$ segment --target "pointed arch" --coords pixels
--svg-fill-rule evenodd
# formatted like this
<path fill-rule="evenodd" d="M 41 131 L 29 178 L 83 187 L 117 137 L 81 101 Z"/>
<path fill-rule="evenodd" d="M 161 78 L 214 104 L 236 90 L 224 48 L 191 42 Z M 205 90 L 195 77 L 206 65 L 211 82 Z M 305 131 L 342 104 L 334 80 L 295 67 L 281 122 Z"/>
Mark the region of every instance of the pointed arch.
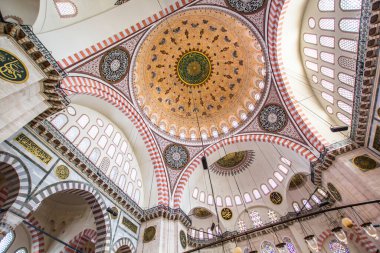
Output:
<path fill-rule="evenodd" d="M 84 246 L 86 242 L 90 241 L 95 243 L 97 240 L 97 232 L 91 229 L 85 229 L 70 240 L 69 245 L 75 248 L 80 249 Z M 71 253 L 74 251 L 73 250 L 66 246 L 65 246 L 63 250 L 60 251 L 60 253 Z"/>
<path fill-rule="evenodd" d="M 93 215 L 95 220 L 97 237 L 96 248 L 95 253 L 105 252 L 109 252 L 110 248 L 111 232 L 111 225 L 109 217 L 106 211 L 106 206 L 101 195 L 90 185 L 85 183 L 73 181 L 66 181 L 64 182 L 56 183 L 49 186 L 43 189 L 38 192 L 26 203 L 22 209 L 23 212 L 29 214 L 35 211 L 39 207 L 43 200 L 56 193 L 69 193 L 74 194 L 83 198 L 92 208 Z"/>
<path fill-rule="evenodd" d="M 44 238 L 44 234 L 38 230 L 30 226 L 26 225 L 25 226 L 29 232 L 31 239 L 32 245 L 30 253 L 44 253 L 45 251 L 45 247 L 44 249 L 45 243 Z M 27 218 L 27 222 L 31 223 L 33 225 L 38 228 L 43 229 L 36 218 L 30 214 L 29 214 Z"/>
<path fill-rule="evenodd" d="M 136 250 L 135 246 L 133 244 L 130 239 L 126 238 L 122 238 L 120 239 L 114 243 L 112 250 L 112 253 L 116 253 L 119 249 L 119 253 L 134 253 Z"/>

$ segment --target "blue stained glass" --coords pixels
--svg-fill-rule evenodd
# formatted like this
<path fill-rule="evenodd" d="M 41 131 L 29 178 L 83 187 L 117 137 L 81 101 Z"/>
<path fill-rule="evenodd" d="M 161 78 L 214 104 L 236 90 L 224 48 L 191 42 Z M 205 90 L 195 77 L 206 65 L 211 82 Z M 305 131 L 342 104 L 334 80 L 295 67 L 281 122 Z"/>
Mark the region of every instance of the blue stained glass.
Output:
<path fill-rule="evenodd" d="M 291 240 L 290 238 L 286 237 L 284 237 L 283 240 L 284 243 L 286 243 L 288 250 L 289 253 L 297 253 L 297 252 L 294 245 Z"/>
<path fill-rule="evenodd" d="M 276 251 L 272 243 L 268 242 L 269 241 L 264 241 L 261 246 L 261 253 L 276 253 Z"/>
<path fill-rule="evenodd" d="M 339 242 L 335 239 L 334 239 L 329 242 L 329 248 L 332 253 L 350 253 L 349 249 L 346 246 Z"/>

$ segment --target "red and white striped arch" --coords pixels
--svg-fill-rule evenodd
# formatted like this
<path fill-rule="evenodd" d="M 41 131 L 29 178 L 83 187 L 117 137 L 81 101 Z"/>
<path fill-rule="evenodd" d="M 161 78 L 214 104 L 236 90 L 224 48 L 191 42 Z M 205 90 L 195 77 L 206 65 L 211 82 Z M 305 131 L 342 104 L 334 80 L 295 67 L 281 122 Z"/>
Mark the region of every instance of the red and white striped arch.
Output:
<path fill-rule="evenodd" d="M 303 112 L 301 107 L 297 104 L 293 103 L 292 99 L 293 95 L 287 75 L 284 70 L 281 51 L 282 49 L 282 31 L 284 23 L 283 20 L 289 4 L 293 0 L 272 0 L 270 6 L 268 25 L 268 33 L 267 37 L 268 48 L 273 74 L 282 97 L 290 113 L 304 135 L 308 140 L 319 152 L 323 152 L 324 145 L 328 145 L 327 141 L 325 140 L 311 124 Z"/>
<path fill-rule="evenodd" d="M 358 225 L 354 224 L 354 226 L 350 231 L 346 232 L 348 240 L 365 250 L 369 253 L 372 253 L 377 251 L 377 247 L 376 246 L 368 237 Z M 317 240 L 318 244 L 318 248 L 321 250 L 323 246 L 324 241 L 330 236 L 334 234 L 328 229 L 327 229 L 318 236 Z"/>
<path fill-rule="evenodd" d="M 304 157 L 311 162 L 316 161 L 317 157 L 306 147 L 293 141 L 293 140 L 287 138 L 274 135 L 270 134 L 261 133 L 257 134 L 246 134 L 234 136 L 225 139 L 206 148 L 205 151 L 206 158 L 220 149 L 229 145 L 238 143 L 255 142 L 265 142 L 279 145 L 285 147 L 294 151 Z M 185 169 L 180 178 L 175 189 L 174 196 L 174 208 L 180 207 L 181 200 L 185 187 L 194 171 L 201 163 L 201 159 L 203 155 L 203 151 L 197 155 Z"/>
<path fill-rule="evenodd" d="M 129 36 L 135 33 L 165 17 L 179 9 L 194 1 L 195 0 L 178 0 L 173 4 L 153 15 L 135 24 L 104 40 L 88 47 L 70 56 L 61 59 L 58 63 L 61 67 L 65 69 L 89 57 L 94 54 L 111 46 Z"/>
<path fill-rule="evenodd" d="M 101 82 L 85 77 L 67 77 L 62 82 L 61 87 L 67 90 L 66 92 L 69 96 L 74 93 L 81 94 L 86 94 L 94 96 L 104 100 L 110 103 L 120 110 L 124 114 L 125 114 L 132 123 L 135 126 L 143 140 L 154 168 L 154 172 L 156 179 L 158 195 L 158 204 L 169 205 L 169 193 L 168 180 L 166 175 L 164 163 L 160 154 L 159 149 L 152 134 L 145 123 L 143 119 L 134 108 L 127 99 L 122 96 L 116 91 Z"/>

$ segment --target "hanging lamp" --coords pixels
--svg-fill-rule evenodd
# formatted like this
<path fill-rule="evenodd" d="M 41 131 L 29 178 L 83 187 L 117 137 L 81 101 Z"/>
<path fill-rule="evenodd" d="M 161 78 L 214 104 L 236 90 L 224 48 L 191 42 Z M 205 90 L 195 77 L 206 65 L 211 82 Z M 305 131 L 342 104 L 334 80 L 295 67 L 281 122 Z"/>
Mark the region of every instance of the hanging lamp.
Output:
<path fill-rule="evenodd" d="M 379 238 L 378 234 L 376 229 L 371 222 L 365 222 L 367 223 L 363 223 L 361 226 L 368 236 L 369 236 L 375 239 L 376 240 L 380 239 Z"/>
<path fill-rule="evenodd" d="M 282 242 L 277 244 L 276 245 L 277 251 L 280 253 L 287 253 L 289 252 L 287 247 L 286 243 Z"/>
<path fill-rule="evenodd" d="M 315 235 L 309 235 L 304 238 L 304 239 L 308 247 L 311 251 L 315 253 L 319 252 L 318 243 L 316 238 Z"/>
<path fill-rule="evenodd" d="M 342 227 L 338 226 L 336 227 L 331 230 L 336 238 L 337 239 L 341 242 L 345 244 L 348 244 L 348 240 L 345 232 Z"/>
<path fill-rule="evenodd" d="M 242 249 L 240 247 L 236 247 L 233 251 L 233 253 L 243 253 Z"/>

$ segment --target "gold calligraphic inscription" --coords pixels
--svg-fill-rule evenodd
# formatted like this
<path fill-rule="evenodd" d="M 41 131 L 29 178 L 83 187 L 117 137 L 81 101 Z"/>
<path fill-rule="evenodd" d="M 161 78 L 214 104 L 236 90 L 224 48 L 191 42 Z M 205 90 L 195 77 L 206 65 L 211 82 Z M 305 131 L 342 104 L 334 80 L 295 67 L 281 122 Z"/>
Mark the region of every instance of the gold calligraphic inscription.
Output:
<path fill-rule="evenodd" d="M 68 170 L 67 166 L 63 165 L 59 165 L 55 170 L 55 173 L 58 178 L 62 180 L 64 180 L 68 178 L 70 173 L 69 168 Z"/>
<path fill-rule="evenodd" d="M 47 164 L 52 160 L 52 157 L 24 134 L 22 133 L 16 137 L 15 140 L 16 141 L 21 145 L 29 152 L 35 156 L 44 163 Z"/>
<path fill-rule="evenodd" d="M 138 227 L 132 222 L 127 218 L 125 217 L 123 217 L 122 222 L 122 224 L 132 231 L 132 232 L 137 233 Z"/>
<path fill-rule="evenodd" d="M 146 243 L 147 243 L 155 239 L 156 229 L 156 227 L 155 226 L 151 226 L 147 228 L 144 231 L 143 238 L 143 242 Z"/>
<path fill-rule="evenodd" d="M 232 217 L 232 213 L 231 209 L 227 208 L 223 208 L 221 211 L 221 215 L 223 219 L 228 220 L 230 220 Z"/>
<path fill-rule="evenodd" d="M 272 192 L 270 195 L 270 199 L 272 203 L 277 205 L 281 204 L 283 199 L 281 194 L 278 192 Z"/>
<path fill-rule="evenodd" d="M 183 249 L 185 249 L 187 245 L 187 241 L 185 232 L 182 230 L 180 232 L 180 242 Z"/>
<path fill-rule="evenodd" d="M 26 67 L 23 62 L 14 55 L 4 49 L 0 48 L 0 78 L 13 83 L 23 83 L 28 79 L 29 75 L 28 71 Z"/>

